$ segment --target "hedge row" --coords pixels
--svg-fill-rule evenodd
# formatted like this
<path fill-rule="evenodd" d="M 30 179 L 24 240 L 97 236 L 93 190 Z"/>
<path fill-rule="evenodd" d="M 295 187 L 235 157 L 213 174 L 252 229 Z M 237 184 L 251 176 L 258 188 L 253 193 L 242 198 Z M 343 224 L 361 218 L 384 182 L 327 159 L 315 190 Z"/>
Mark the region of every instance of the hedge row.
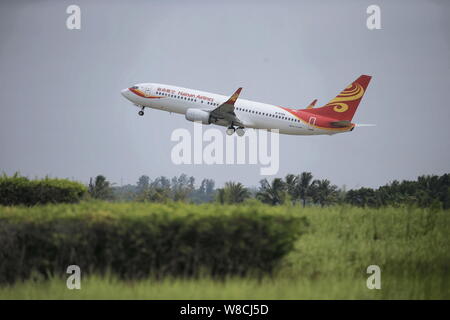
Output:
<path fill-rule="evenodd" d="M 196 276 L 201 275 L 218 276 L 272 273 L 280 261 L 293 247 L 295 241 L 307 225 L 306 219 L 290 212 L 289 208 L 277 208 L 261 205 L 222 206 L 213 204 L 193 205 L 176 203 L 166 204 L 83 202 L 76 205 L 50 205 L 30 208 L 22 207 L 0 207 L 0 282 L 13 282 L 19 279 L 25 279 L 36 273 L 44 275 L 63 275 L 68 265 L 77 264 L 84 273 L 97 274 L 112 273 L 126 279 L 140 278 L 150 276 Z"/>
<path fill-rule="evenodd" d="M 83 184 L 64 179 L 53 179 L 47 178 L 39 180 L 31 180 L 27 178 L 16 175 L 9 177 L 5 175 L 0 176 L 0 205 L 25 205 L 29 206 L 33 205 L 51 203 L 74 203 L 80 201 L 83 196 L 87 191 L 87 189 Z"/>

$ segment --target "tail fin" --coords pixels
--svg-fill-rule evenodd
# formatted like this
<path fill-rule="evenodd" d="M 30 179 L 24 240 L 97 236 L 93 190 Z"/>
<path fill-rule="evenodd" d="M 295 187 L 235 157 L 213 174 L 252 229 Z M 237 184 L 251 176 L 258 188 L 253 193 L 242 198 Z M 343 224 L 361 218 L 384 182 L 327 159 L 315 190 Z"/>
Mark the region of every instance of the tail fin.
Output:
<path fill-rule="evenodd" d="M 333 99 L 325 105 L 319 108 L 305 110 L 305 111 L 339 120 L 351 121 L 371 79 L 371 76 L 365 75 L 361 75 L 358 79 L 348 86 L 338 95 Z"/>

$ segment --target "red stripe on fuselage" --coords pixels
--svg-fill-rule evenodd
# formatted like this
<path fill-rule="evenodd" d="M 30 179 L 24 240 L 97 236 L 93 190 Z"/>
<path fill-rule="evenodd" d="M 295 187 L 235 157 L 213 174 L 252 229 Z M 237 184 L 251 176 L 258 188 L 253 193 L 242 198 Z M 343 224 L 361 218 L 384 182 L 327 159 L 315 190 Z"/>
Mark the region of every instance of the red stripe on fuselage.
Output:
<path fill-rule="evenodd" d="M 340 121 L 335 119 L 322 116 L 316 114 L 312 114 L 306 111 L 302 110 L 298 110 L 282 107 L 278 107 L 290 113 L 303 122 L 308 125 L 318 128 L 318 129 L 331 130 L 339 132 L 345 131 L 349 131 L 354 126 L 353 123 L 350 127 L 338 128 L 332 126 L 331 123 L 332 122 Z M 311 117 L 315 118 L 314 124 L 310 123 L 310 119 Z"/>
<path fill-rule="evenodd" d="M 130 88 L 129 89 L 130 91 L 139 96 L 144 98 L 151 99 L 156 99 L 165 98 L 160 96 L 155 96 L 147 95 L 141 91 L 136 89 Z"/>

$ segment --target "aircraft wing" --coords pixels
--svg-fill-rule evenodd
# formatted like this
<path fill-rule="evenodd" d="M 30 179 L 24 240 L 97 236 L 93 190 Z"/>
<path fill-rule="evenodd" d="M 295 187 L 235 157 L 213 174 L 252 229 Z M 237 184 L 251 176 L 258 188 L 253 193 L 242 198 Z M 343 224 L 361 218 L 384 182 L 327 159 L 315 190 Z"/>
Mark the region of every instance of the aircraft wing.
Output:
<path fill-rule="evenodd" d="M 234 111 L 234 105 L 239 96 L 240 92 L 241 92 L 242 88 L 238 88 L 232 96 L 225 102 L 210 112 L 211 117 L 217 121 L 221 120 L 229 123 L 229 124 L 233 123 L 234 125 L 243 126 L 245 125 L 237 118 L 237 117 Z"/>

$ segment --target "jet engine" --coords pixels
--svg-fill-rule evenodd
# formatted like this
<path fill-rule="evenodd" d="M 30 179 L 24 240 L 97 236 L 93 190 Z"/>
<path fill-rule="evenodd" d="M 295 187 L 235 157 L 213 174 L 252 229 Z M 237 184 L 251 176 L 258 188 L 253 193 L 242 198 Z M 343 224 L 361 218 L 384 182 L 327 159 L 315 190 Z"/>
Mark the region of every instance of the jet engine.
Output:
<path fill-rule="evenodd" d="M 185 116 L 186 119 L 193 122 L 200 122 L 203 124 L 209 124 L 211 123 L 210 118 L 210 114 L 209 112 L 198 109 L 192 108 L 188 108 L 190 109 L 187 109 Z"/>

